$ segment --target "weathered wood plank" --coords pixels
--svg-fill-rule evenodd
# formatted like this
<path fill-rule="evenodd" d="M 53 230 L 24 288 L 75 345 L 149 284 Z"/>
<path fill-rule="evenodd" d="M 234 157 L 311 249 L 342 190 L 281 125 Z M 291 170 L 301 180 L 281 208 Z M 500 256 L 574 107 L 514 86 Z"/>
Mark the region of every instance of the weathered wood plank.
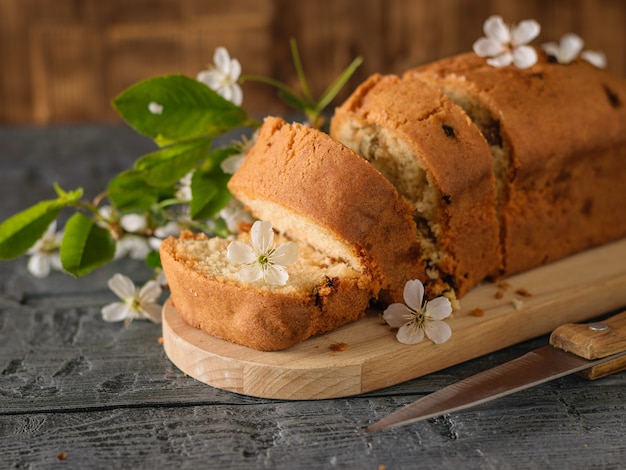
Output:
<path fill-rule="evenodd" d="M 605 386 L 590 395 L 575 388 L 576 378 L 572 378 L 523 392 L 516 398 L 503 399 L 504 407 L 484 407 L 458 415 L 447 416 L 393 431 L 371 434 L 364 433 L 362 429 L 372 419 L 409 401 L 413 396 L 376 402 L 369 398 L 332 400 L 321 402 L 265 402 L 244 406 L 236 404 L 120 408 L 88 412 L 32 414 L 0 417 L 0 451 L 6 464 L 16 467 L 39 465 L 52 466 L 56 463 L 77 467 L 89 463 L 90 468 L 163 468 L 178 464 L 184 468 L 209 464 L 214 468 L 377 468 L 379 464 L 392 468 L 423 468 L 473 468 L 552 467 L 555 463 L 572 462 L 577 469 L 592 463 L 595 468 L 617 468 L 623 463 L 624 447 L 618 444 L 626 429 L 620 414 L 625 409 L 618 384 Z M 58 463 L 57 456 L 65 452 L 66 460 Z"/>

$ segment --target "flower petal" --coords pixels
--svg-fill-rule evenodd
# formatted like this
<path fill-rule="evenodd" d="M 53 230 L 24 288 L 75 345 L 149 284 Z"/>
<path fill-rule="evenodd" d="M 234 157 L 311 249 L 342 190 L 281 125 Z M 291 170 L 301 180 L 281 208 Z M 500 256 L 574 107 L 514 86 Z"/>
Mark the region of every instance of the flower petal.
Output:
<path fill-rule="evenodd" d="M 406 282 L 403 293 L 403 297 L 405 302 L 408 307 L 414 311 L 419 311 L 422 307 L 424 292 L 424 287 L 421 281 L 417 280 L 410 280 Z"/>
<path fill-rule="evenodd" d="M 506 44 L 510 42 L 511 38 L 511 33 L 509 28 L 504 22 L 501 16 L 493 15 L 488 18 L 485 22 L 483 28 L 484 33 L 487 37 L 495 40 L 502 44 Z"/>
<path fill-rule="evenodd" d="M 146 304 L 142 304 L 142 311 L 144 318 L 148 319 L 155 323 L 161 323 L 162 308 L 159 304 L 155 303 L 150 303 Z"/>
<path fill-rule="evenodd" d="M 197 75 L 197 80 L 212 89 L 215 90 L 221 87 L 223 83 L 223 74 L 217 70 L 208 70 L 202 71 Z"/>
<path fill-rule="evenodd" d="M 476 54 L 481 57 L 491 57 L 496 56 L 500 54 L 505 51 L 505 47 L 499 42 L 491 38 L 486 38 L 484 37 L 477 40 L 473 45 L 473 49 Z"/>
<path fill-rule="evenodd" d="M 278 247 L 270 257 L 270 262 L 273 263 L 284 266 L 294 263 L 298 257 L 298 245 L 293 242 L 285 242 Z"/>
<path fill-rule="evenodd" d="M 54 253 L 49 255 L 49 259 L 50 265 L 53 270 L 62 271 L 60 272 L 65 271 L 61 261 L 59 253 Z"/>
<path fill-rule="evenodd" d="M 140 260 L 145 259 L 151 250 L 148 240 L 141 236 L 130 234 L 132 235 L 126 235 L 118 241 L 117 245 L 123 245 L 119 252 L 132 257 L 130 258 Z"/>
<path fill-rule="evenodd" d="M 421 328 L 417 328 L 413 325 L 404 325 L 397 331 L 396 337 L 399 342 L 406 344 L 416 344 L 420 342 L 424 339 L 424 330 Z"/>
<path fill-rule="evenodd" d="M 256 256 L 251 247 L 245 244 L 238 241 L 234 241 L 229 244 L 227 251 L 227 257 L 230 262 L 237 264 L 243 264 L 254 263 L 256 260 Z"/>
<path fill-rule="evenodd" d="M 159 227 L 154 230 L 154 235 L 159 238 L 164 239 L 170 236 L 176 237 L 180 235 L 181 229 L 180 225 L 173 221 L 169 221 L 166 225 Z"/>
<path fill-rule="evenodd" d="M 153 101 L 149 103 L 148 108 L 151 114 L 161 115 L 163 111 L 163 106 L 156 102 Z"/>
<path fill-rule="evenodd" d="M 497 56 L 491 58 L 487 60 L 488 64 L 494 67 L 504 67 L 510 65 L 513 61 L 513 55 L 508 51 Z"/>
<path fill-rule="evenodd" d="M 222 170 L 225 174 L 234 174 L 241 165 L 245 158 L 245 154 L 235 154 L 237 155 L 232 155 L 223 160 L 220 165 Z"/>
<path fill-rule="evenodd" d="M 263 277 L 263 271 L 261 267 L 256 263 L 248 265 L 242 267 L 238 273 L 239 278 L 244 282 L 251 283 L 257 281 Z"/>
<path fill-rule="evenodd" d="M 126 276 L 117 272 L 113 277 L 109 279 L 108 284 L 109 288 L 121 299 L 124 300 L 132 298 L 135 294 L 136 289 L 134 284 L 132 280 Z"/>
<path fill-rule="evenodd" d="M 274 240 L 274 234 L 271 222 L 267 221 L 256 221 L 251 228 L 251 240 L 254 251 L 258 254 L 267 254 L 270 249 L 272 248 Z"/>
<path fill-rule="evenodd" d="M 560 53 L 558 57 L 559 62 L 563 64 L 568 64 L 577 58 L 584 46 L 584 41 L 577 35 L 573 33 L 565 34 L 561 39 L 560 44 Z"/>
<path fill-rule="evenodd" d="M 231 95 L 230 101 L 237 106 L 241 106 L 243 101 L 243 93 L 241 87 L 237 84 L 233 84 L 232 86 L 231 84 L 232 97 Z"/>
<path fill-rule="evenodd" d="M 524 20 L 517 25 L 511 32 L 511 38 L 510 42 L 514 47 L 529 43 L 533 40 L 539 35 L 541 28 L 538 22 L 534 20 Z"/>
<path fill-rule="evenodd" d="M 117 302 L 106 305 L 101 310 L 101 312 L 104 320 L 108 322 L 115 322 L 124 320 L 131 317 L 133 313 L 130 307 L 126 303 L 120 302 Z"/>
<path fill-rule="evenodd" d="M 605 68 L 607 64 L 606 56 L 603 52 L 599 51 L 584 51 L 580 54 L 582 58 L 593 65 L 599 68 Z"/>
<path fill-rule="evenodd" d="M 551 42 L 543 44 L 542 43 L 542 47 L 546 53 L 550 56 L 555 58 L 559 61 L 560 53 L 560 46 L 555 42 Z"/>
<path fill-rule="evenodd" d="M 386 308 L 383 313 L 383 318 L 387 324 L 394 328 L 399 328 L 406 324 L 408 320 L 412 314 L 408 308 L 404 304 L 400 303 L 393 303 Z"/>
<path fill-rule="evenodd" d="M 213 61 L 216 67 L 223 73 L 228 73 L 230 66 L 230 56 L 226 48 L 222 47 L 217 47 L 214 52 Z"/>
<path fill-rule="evenodd" d="M 230 62 L 230 67 L 229 74 L 234 85 L 234 83 L 236 83 L 240 75 L 241 75 L 242 69 L 240 62 L 236 59 L 232 59 Z"/>
<path fill-rule="evenodd" d="M 425 322 L 424 327 L 425 332 L 427 337 L 436 344 L 440 344 L 448 340 L 451 336 L 452 332 L 450 327 L 446 322 L 436 320 L 433 320 Z"/>
<path fill-rule="evenodd" d="M 536 50 L 530 46 L 521 46 L 513 49 L 513 61 L 516 67 L 522 69 L 527 68 L 532 66 L 536 63 L 538 58 Z"/>
<path fill-rule="evenodd" d="M 221 96 L 226 100 L 228 101 L 232 101 L 233 92 L 232 91 L 232 86 L 226 85 L 223 82 L 220 87 L 216 88 L 217 93 Z"/>
<path fill-rule="evenodd" d="M 42 237 L 42 239 L 53 239 L 55 235 L 57 225 L 57 221 L 53 220 L 49 225 L 46 231 Z"/>
<path fill-rule="evenodd" d="M 48 255 L 40 253 L 36 253 L 31 256 L 27 264 L 27 268 L 30 273 L 34 276 L 38 278 L 43 278 L 47 277 L 50 273 L 51 269 L 51 264 Z"/>
<path fill-rule="evenodd" d="M 140 232 L 144 231 L 147 227 L 147 220 L 144 215 L 136 214 L 128 214 L 120 217 L 120 224 L 125 231 L 130 232 Z"/>
<path fill-rule="evenodd" d="M 237 200 L 233 198 L 229 202 L 224 209 L 220 210 L 220 215 L 225 221 L 230 232 L 232 233 L 236 233 L 240 232 L 240 222 L 249 225 L 253 223 L 253 219 L 249 213 L 245 211 L 242 204 Z"/>
<path fill-rule="evenodd" d="M 289 275 L 287 271 L 283 266 L 277 265 L 268 265 L 263 272 L 263 277 L 265 282 L 272 285 L 284 285 L 288 282 Z"/>
<path fill-rule="evenodd" d="M 425 315 L 435 320 L 442 320 L 450 316 L 452 309 L 451 304 L 448 298 L 442 297 L 438 297 L 433 299 L 427 303 L 426 308 Z"/>
<path fill-rule="evenodd" d="M 138 295 L 138 299 L 143 309 L 144 304 L 148 304 L 155 303 L 161 295 L 162 290 L 159 284 L 155 280 L 150 280 L 141 288 Z"/>

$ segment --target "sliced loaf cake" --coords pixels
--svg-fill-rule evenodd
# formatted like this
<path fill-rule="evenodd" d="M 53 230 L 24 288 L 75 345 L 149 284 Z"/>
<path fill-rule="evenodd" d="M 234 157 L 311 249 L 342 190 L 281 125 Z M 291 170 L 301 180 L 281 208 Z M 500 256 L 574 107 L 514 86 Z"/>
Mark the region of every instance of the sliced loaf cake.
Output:
<path fill-rule="evenodd" d="M 331 135 L 362 156 L 385 175 L 412 204 L 422 250 L 422 261 L 427 267 L 427 284 L 433 286 L 436 294 L 453 292 L 461 296 L 486 277 L 499 271 L 501 264 L 495 201 L 495 183 L 489 146 L 476 127 L 462 110 L 437 89 L 416 78 L 374 75 L 356 89 L 349 99 L 336 110 L 331 122 Z"/>
<path fill-rule="evenodd" d="M 624 215 L 626 167 L 626 79 L 595 67 L 581 59 L 566 65 L 558 63 L 540 54 L 539 63 L 527 69 L 519 69 L 513 66 L 498 68 L 490 67 L 484 59 L 470 53 L 448 58 L 408 71 L 406 76 L 419 78 L 437 87 L 453 101 L 463 108 L 480 129 L 491 146 L 498 187 L 498 200 L 504 268 L 502 274 L 508 275 L 533 268 L 587 248 L 626 236 L 626 219 Z"/>
<path fill-rule="evenodd" d="M 227 251 L 231 240 L 185 232 L 179 237 L 165 239 L 160 248 L 161 259 L 171 292 L 171 299 L 179 315 L 189 324 L 214 336 L 259 350 L 271 351 L 285 349 L 312 336 L 329 331 L 363 316 L 373 293 L 363 276 L 345 263 L 330 258 L 305 245 L 298 246 L 298 261 L 288 266 L 289 282 L 282 286 L 261 282 L 247 283 L 240 280 L 238 275 L 239 267 L 228 260 Z M 237 240 L 248 243 L 249 233 L 242 233 Z M 275 240 L 277 245 L 287 240 L 279 237 Z"/>
<path fill-rule="evenodd" d="M 246 205 L 258 219 L 270 221 L 279 232 L 298 242 L 311 246 L 328 256 L 343 261 L 366 277 L 383 303 L 402 301 L 403 288 L 407 280 L 425 278 L 425 266 L 419 262 L 421 250 L 416 227 L 412 217 L 412 206 L 379 171 L 352 151 L 325 133 L 297 123 L 289 124 L 279 118 L 270 117 L 265 120 L 258 133 L 258 139 L 242 165 L 230 180 L 229 187 L 234 196 Z"/>

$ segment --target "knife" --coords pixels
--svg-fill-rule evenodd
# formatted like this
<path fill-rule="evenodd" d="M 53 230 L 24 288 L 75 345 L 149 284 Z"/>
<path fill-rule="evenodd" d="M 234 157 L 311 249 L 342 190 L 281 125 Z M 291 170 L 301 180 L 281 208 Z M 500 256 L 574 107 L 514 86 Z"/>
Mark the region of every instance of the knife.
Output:
<path fill-rule="evenodd" d="M 550 336 L 550 344 L 530 352 L 518 358 L 467 378 L 428 395 L 394 412 L 368 427 L 366 431 L 370 432 L 408 424 L 469 408 L 563 376 L 577 372 L 588 379 L 594 380 L 626 369 L 626 310 L 602 321 L 586 324 L 566 324 L 555 329 Z"/>

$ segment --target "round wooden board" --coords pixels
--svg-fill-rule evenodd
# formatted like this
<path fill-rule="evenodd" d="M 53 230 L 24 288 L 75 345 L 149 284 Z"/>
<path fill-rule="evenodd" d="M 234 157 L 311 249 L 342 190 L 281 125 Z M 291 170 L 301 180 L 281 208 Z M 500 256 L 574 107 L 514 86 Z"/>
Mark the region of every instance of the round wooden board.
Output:
<path fill-rule="evenodd" d="M 354 395 L 386 387 L 428 374 L 531 338 L 546 334 L 561 324 L 584 321 L 626 305 L 626 240 L 622 240 L 507 279 L 507 288 L 488 283 L 479 286 L 462 299 L 462 309 L 449 320 L 454 334 L 449 341 L 440 345 L 425 341 L 416 345 L 405 345 L 396 341 L 394 333 L 380 317 L 380 312 L 371 311 L 362 319 L 326 334 L 312 338 L 285 351 L 263 352 L 218 339 L 188 325 L 180 317 L 171 301 L 166 302 L 163 311 L 163 335 L 165 351 L 171 361 L 185 373 L 204 383 L 233 392 L 257 397 L 294 400 L 333 398 Z M 532 295 L 528 296 L 515 293 L 521 289 Z M 501 299 L 495 298 L 498 291 L 505 293 Z M 477 316 L 477 307 L 482 314 Z"/>

